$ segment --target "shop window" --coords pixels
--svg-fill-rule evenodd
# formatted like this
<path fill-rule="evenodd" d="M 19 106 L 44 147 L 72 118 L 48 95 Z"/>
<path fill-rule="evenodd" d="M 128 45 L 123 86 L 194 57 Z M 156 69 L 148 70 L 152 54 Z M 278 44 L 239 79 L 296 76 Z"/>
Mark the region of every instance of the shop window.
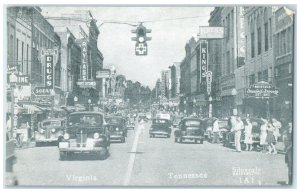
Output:
<path fill-rule="evenodd" d="M 254 84 L 255 82 L 255 74 L 253 74 L 249 76 L 249 86 Z"/>
<path fill-rule="evenodd" d="M 268 70 L 264 70 L 263 72 L 262 79 L 263 81 L 268 82 Z"/>
<path fill-rule="evenodd" d="M 268 27 L 268 23 L 265 23 L 264 25 L 265 39 L 265 51 L 268 51 L 269 45 L 269 40 Z"/>
<path fill-rule="evenodd" d="M 261 53 L 261 43 L 262 45 L 261 38 L 261 28 L 260 26 L 257 30 L 257 36 L 258 50 L 258 55 L 262 54 Z"/>
<path fill-rule="evenodd" d="M 263 77 L 262 72 L 258 72 L 258 82 L 263 81 Z"/>
<path fill-rule="evenodd" d="M 254 33 L 253 31 L 251 34 L 251 57 L 254 58 L 255 56 L 255 40 L 254 37 L 255 39 Z"/>

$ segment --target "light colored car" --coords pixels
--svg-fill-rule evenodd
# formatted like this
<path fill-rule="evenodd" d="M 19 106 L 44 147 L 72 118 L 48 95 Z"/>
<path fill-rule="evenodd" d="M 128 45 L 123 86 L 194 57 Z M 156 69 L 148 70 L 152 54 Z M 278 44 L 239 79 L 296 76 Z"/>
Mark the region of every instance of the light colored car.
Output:
<path fill-rule="evenodd" d="M 40 146 L 41 144 L 46 143 L 57 142 L 59 137 L 63 135 L 63 131 L 65 127 L 65 119 L 58 118 L 54 118 L 52 119 L 48 119 L 43 121 L 39 124 L 38 129 L 39 130 L 35 131 L 35 138 L 36 146 Z"/>

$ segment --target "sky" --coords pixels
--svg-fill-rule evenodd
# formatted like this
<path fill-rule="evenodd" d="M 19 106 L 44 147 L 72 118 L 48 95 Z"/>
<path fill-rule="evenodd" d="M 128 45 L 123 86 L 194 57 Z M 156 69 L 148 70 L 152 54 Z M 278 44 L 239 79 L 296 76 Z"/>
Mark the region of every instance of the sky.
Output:
<path fill-rule="evenodd" d="M 158 78 L 160 78 L 161 70 L 166 70 L 175 62 L 181 62 L 185 55 L 185 45 L 192 36 L 196 37 L 199 30 L 199 26 L 208 26 L 208 22 L 210 13 L 213 9 L 212 7 L 96 7 L 58 7 L 42 7 L 42 14 L 47 17 L 58 17 L 63 14 L 74 13 L 74 10 L 90 10 L 93 16 L 97 21 L 98 26 L 106 20 L 125 21 L 134 24 L 143 21 L 153 21 L 151 22 L 144 22 L 144 26 L 153 31 L 148 36 L 153 38 L 148 43 L 148 56 L 135 56 L 135 42 L 130 39 L 135 35 L 130 31 L 136 28 L 128 25 L 104 23 L 99 29 L 100 33 L 98 40 L 98 47 L 104 57 L 104 65 L 115 66 L 117 73 L 125 75 L 127 79 L 141 82 L 142 84 L 153 88 Z M 196 18 L 182 19 L 163 21 L 162 20 L 196 16 L 200 16 Z"/>

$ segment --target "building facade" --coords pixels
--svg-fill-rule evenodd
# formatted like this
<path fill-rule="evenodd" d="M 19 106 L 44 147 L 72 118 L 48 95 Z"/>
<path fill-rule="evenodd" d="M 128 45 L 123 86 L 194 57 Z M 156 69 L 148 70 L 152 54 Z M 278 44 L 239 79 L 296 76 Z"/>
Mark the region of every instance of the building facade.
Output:
<path fill-rule="evenodd" d="M 245 17 L 246 39 L 246 64 L 244 68 L 244 73 L 245 79 L 244 86 L 249 87 L 254 84 L 258 82 L 266 82 L 274 86 L 274 61 L 273 50 L 274 16 L 274 12 L 271 6 L 267 7 L 247 7 L 245 10 Z M 265 99 L 247 98 L 247 96 L 244 96 L 243 104 L 244 108 L 242 112 L 251 116 L 266 117 L 273 113 L 274 100 L 272 99 L 267 100 Z"/>
<path fill-rule="evenodd" d="M 292 115 L 293 105 L 293 85 L 294 61 L 294 52 L 295 48 L 294 43 L 295 38 L 294 31 L 294 21 L 295 13 L 286 7 L 281 7 L 275 11 L 275 17 L 274 43 L 274 82 L 275 86 L 279 89 L 279 96 L 275 98 L 274 112 L 274 116 L 281 119 L 285 123 L 292 121 L 293 113 Z"/>
<path fill-rule="evenodd" d="M 222 115 L 221 109 L 222 107 L 221 95 L 220 82 L 222 62 L 222 39 L 212 39 L 208 41 L 208 51 L 209 55 L 208 56 L 209 70 L 212 71 L 212 90 L 211 94 L 212 100 L 212 115 L 216 117 L 221 117 Z M 210 27 L 222 27 L 221 12 L 222 14 L 222 7 L 216 7 L 211 13 L 210 15 L 209 24 Z"/>

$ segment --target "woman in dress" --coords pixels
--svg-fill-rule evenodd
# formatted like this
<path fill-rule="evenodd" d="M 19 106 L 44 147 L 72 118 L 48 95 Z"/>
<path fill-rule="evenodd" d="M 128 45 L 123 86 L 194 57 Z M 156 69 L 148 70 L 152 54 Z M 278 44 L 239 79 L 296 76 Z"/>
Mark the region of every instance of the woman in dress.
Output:
<path fill-rule="evenodd" d="M 267 154 L 271 154 L 273 150 L 273 154 L 277 154 L 277 152 L 274 144 L 272 144 L 276 141 L 275 138 L 274 133 L 276 129 L 272 124 L 270 121 L 267 126 L 267 136 L 266 140 L 268 145 L 269 152 L 268 150 Z"/>
<path fill-rule="evenodd" d="M 245 139 L 244 141 L 246 145 L 246 150 L 244 151 L 252 151 L 253 147 L 252 146 L 253 141 L 252 140 L 252 125 L 249 118 L 246 119 L 245 130 Z"/>
<path fill-rule="evenodd" d="M 267 146 L 266 137 L 267 139 L 267 124 L 268 124 L 267 120 L 266 120 L 262 118 L 260 119 L 264 122 L 263 123 L 260 128 L 260 144 L 262 147 L 263 148 L 262 151 L 264 153 L 266 152 Z"/>

